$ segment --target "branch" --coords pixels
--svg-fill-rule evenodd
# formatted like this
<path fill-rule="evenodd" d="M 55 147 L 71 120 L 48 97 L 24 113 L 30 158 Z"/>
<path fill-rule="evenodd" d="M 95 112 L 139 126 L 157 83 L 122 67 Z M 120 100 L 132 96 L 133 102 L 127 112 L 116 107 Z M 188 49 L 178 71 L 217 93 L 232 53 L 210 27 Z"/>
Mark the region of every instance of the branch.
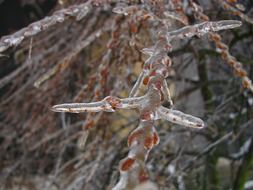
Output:
<path fill-rule="evenodd" d="M 167 40 L 170 41 L 176 38 L 182 39 L 189 38 L 190 38 L 196 35 L 200 37 L 210 32 L 216 32 L 222 30 L 231 29 L 242 26 L 241 25 L 241 21 L 233 20 L 224 20 L 220 21 L 214 22 L 209 22 L 207 21 L 202 23 L 184 27 L 180 29 L 172 31 L 167 33 Z"/>
<path fill-rule="evenodd" d="M 80 20 L 88 14 L 91 9 L 90 1 L 88 1 L 84 3 L 83 4 L 71 6 L 71 7 L 54 12 L 52 16 L 46 17 L 43 19 L 33 23 L 29 25 L 29 26 L 22 29 L 13 34 L 6 36 L 2 37 L 0 40 L 0 53 L 6 50 L 10 47 L 19 45 L 23 40 L 29 37 L 34 36 L 43 31 L 53 26 L 58 23 L 62 23 L 63 22 L 70 17 L 75 17 L 78 22 Z"/>
<path fill-rule="evenodd" d="M 53 106 L 51 110 L 57 112 L 69 112 L 73 113 L 90 112 L 98 112 L 102 111 L 109 112 L 113 112 L 117 109 L 122 109 L 139 108 L 141 105 L 142 100 L 145 98 L 144 96 L 135 98 L 130 98 L 120 99 L 116 97 L 111 96 L 107 96 L 102 100 L 97 102 L 87 103 L 77 103 L 61 104 Z"/>
<path fill-rule="evenodd" d="M 169 121 L 173 123 L 188 127 L 197 128 L 202 128 L 205 126 L 203 121 L 199 118 L 195 117 L 191 115 L 186 114 L 180 111 L 176 110 L 169 109 L 162 106 L 160 106 L 157 111 L 159 117 Z"/>

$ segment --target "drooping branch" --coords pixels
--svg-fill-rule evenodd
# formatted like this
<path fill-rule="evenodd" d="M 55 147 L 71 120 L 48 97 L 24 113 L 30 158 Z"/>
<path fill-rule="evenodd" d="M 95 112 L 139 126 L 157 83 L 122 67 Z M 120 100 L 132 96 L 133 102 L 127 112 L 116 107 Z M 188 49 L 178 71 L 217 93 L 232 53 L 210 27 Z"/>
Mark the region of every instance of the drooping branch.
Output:
<path fill-rule="evenodd" d="M 51 16 L 46 17 L 39 21 L 35 22 L 11 35 L 5 36 L 0 39 L 0 53 L 4 51 L 10 47 L 19 45 L 26 38 L 34 36 L 43 31 L 48 29 L 48 28 L 60 23 L 64 22 L 67 18 L 73 17 L 78 21 L 82 19 L 89 13 L 92 8 L 90 1 L 85 2 L 79 5 L 75 5 L 68 8 L 57 11 Z"/>

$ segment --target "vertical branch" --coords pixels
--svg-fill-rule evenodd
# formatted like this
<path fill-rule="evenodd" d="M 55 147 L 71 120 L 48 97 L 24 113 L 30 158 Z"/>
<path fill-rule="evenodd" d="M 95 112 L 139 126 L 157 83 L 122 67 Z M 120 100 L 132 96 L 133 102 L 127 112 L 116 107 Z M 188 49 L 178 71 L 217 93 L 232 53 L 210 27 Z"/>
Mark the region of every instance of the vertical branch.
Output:
<path fill-rule="evenodd" d="M 244 185 L 247 180 L 248 177 L 251 171 L 251 169 L 253 165 L 253 138 L 251 138 L 251 142 L 247 152 L 245 154 L 242 160 L 242 162 L 236 175 L 235 180 L 233 186 L 233 190 L 244 190 Z"/>
<path fill-rule="evenodd" d="M 217 163 L 219 156 L 218 158 L 217 152 L 215 149 L 211 154 L 207 155 L 206 162 L 206 173 L 207 177 L 206 180 L 208 181 L 208 185 L 210 185 L 213 190 L 218 190 L 220 189 L 219 176 L 218 172 L 216 168 Z"/>
<path fill-rule="evenodd" d="M 202 84 L 201 86 L 201 90 L 202 96 L 204 100 L 204 102 L 208 102 L 208 101 L 212 100 L 213 95 L 212 94 L 211 90 L 209 89 L 208 82 L 208 73 L 207 69 L 206 64 L 204 61 L 205 55 L 203 54 L 204 55 L 200 55 L 200 61 L 197 65 L 198 70 L 199 80 L 200 80 Z M 207 110 L 211 111 L 212 110 L 214 105 L 211 103 L 207 103 L 209 104 L 205 104 L 207 109 Z"/>

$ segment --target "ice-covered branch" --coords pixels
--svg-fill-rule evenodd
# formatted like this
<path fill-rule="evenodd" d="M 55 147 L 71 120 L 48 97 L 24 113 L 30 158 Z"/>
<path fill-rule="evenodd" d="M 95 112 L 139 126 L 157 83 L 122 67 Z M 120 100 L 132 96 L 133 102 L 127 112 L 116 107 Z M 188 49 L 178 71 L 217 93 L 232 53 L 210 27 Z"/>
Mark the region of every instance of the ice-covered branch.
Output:
<path fill-rule="evenodd" d="M 167 120 L 173 123 L 188 127 L 197 128 L 202 128 L 205 126 L 203 121 L 201 119 L 188 114 L 186 114 L 180 111 L 166 108 L 162 106 L 160 107 L 159 107 L 157 111 L 158 111 L 158 117 L 162 118 L 163 119 Z"/>
<path fill-rule="evenodd" d="M 122 109 L 139 108 L 141 104 L 141 102 L 145 97 L 130 98 L 120 99 L 116 97 L 110 96 L 108 96 L 102 100 L 97 102 L 87 103 L 76 103 L 62 104 L 56 105 L 52 107 L 52 111 L 59 112 L 69 112 L 73 113 L 90 112 L 98 112 L 102 111 L 109 112 L 113 112 L 117 109 Z"/>
<path fill-rule="evenodd" d="M 210 32 L 214 32 L 222 30 L 231 29 L 241 26 L 241 21 L 233 20 L 224 20 L 220 21 L 214 22 L 209 22 L 209 21 L 198 24 L 193 25 L 184 27 L 180 29 L 172 31 L 167 33 L 167 40 L 170 41 L 176 38 L 182 39 L 186 38 L 190 38 L 196 35 L 199 36 L 201 36 Z"/>
<path fill-rule="evenodd" d="M 51 16 L 46 17 L 39 21 L 35 22 L 11 35 L 5 36 L 0 39 L 0 52 L 4 51 L 10 47 L 19 45 L 24 39 L 35 35 L 55 25 L 55 24 L 64 22 L 67 18 L 71 17 L 75 17 L 78 22 L 80 20 L 88 14 L 92 7 L 91 6 L 90 1 L 88 1 L 84 3 L 79 5 L 75 5 L 68 8 L 57 11 Z"/>

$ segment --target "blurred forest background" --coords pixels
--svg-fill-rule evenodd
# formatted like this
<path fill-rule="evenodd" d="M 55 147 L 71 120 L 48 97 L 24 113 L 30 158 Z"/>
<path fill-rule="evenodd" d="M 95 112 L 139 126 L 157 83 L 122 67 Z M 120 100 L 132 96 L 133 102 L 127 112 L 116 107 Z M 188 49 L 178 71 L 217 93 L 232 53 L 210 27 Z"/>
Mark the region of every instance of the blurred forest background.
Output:
<path fill-rule="evenodd" d="M 81 0 L 0 0 L 0 37 L 11 34 L 59 10 L 87 3 L 91 11 L 85 11 L 80 15 L 70 15 L 33 36 L 23 39 L 21 43 L 5 50 L 0 53 L 0 189 L 20 189 L 24 190 L 47 189 L 57 190 L 72 189 L 80 190 L 111 189 L 119 178 L 118 162 L 128 154 L 127 139 L 129 134 L 138 124 L 138 112 L 124 110 L 113 113 L 83 114 L 74 114 L 54 113 L 49 109 L 55 104 L 70 102 L 88 102 L 102 99 L 108 95 L 127 97 L 141 70 L 144 62 L 147 58 L 140 50 L 153 44 L 152 30 L 147 23 L 138 21 L 134 15 L 126 16 L 113 13 L 111 9 L 117 5 L 117 1 Z M 165 121 L 158 121 L 156 125 L 160 138 L 160 143 L 151 152 L 147 161 L 151 180 L 157 184 L 160 189 L 198 190 L 234 189 L 253 189 L 253 93 L 242 87 L 240 80 L 222 58 L 212 42 L 206 37 L 195 38 L 173 42 L 173 51 L 168 54 L 173 59 L 173 66 L 167 79 L 174 103 L 175 108 L 203 119 L 207 125 L 206 129 L 198 130 L 177 126 Z M 253 20 L 253 0 L 227 1 L 223 0 L 247 17 L 240 28 L 219 32 L 224 43 L 228 45 L 230 53 L 239 61 L 248 72 L 249 78 L 253 79 Z M 195 2 L 203 7 L 205 13 L 212 20 L 241 19 L 238 15 L 224 9 L 219 0 L 196 0 Z M 94 121 L 84 149 L 79 149 L 77 143 L 84 127 L 90 124 L 91 117 Z M 189 7 L 183 7 L 187 0 L 180 1 L 190 24 L 198 23 Z M 163 7 L 159 7 L 159 1 L 147 1 L 156 15 L 162 15 Z M 183 23 L 170 18 L 171 30 L 182 27 Z M 142 1 L 118 1 L 122 3 L 137 4 Z M 108 51 L 112 52 L 108 58 Z"/>

